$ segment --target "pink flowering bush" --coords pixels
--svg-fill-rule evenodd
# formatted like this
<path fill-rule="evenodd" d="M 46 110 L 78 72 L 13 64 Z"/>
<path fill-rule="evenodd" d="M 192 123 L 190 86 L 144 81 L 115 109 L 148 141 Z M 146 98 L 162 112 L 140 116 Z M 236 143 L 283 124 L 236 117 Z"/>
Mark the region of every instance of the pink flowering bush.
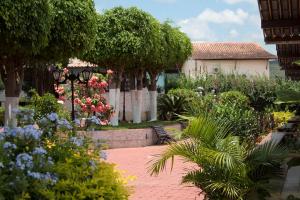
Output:
<path fill-rule="evenodd" d="M 102 125 L 107 125 L 112 113 L 112 108 L 108 103 L 106 99 L 103 95 L 108 87 L 108 83 L 107 80 L 112 72 L 111 70 L 107 72 L 108 76 L 104 76 L 100 74 L 94 75 L 92 77 L 88 82 L 87 85 L 87 89 L 86 86 L 79 85 L 78 88 L 79 88 L 76 93 L 76 97 L 74 101 L 81 111 L 81 112 L 87 116 L 95 115 L 95 116 L 99 117 L 101 126 Z"/>

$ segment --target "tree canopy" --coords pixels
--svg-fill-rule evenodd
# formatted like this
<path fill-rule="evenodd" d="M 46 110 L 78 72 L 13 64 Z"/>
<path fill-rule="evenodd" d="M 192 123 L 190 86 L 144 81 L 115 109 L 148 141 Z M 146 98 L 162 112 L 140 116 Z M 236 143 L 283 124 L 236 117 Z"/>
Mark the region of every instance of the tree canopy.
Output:
<path fill-rule="evenodd" d="M 24 1 L 20 0 L 0 0 L 0 55 L 1 61 L 3 58 L 7 59 L 11 57 L 16 58 L 22 58 L 34 55 L 38 53 L 43 48 L 48 44 L 50 30 L 51 28 L 53 16 L 53 6 L 49 0 L 28 0 Z"/>
<path fill-rule="evenodd" d="M 93 50 L 88 53 L 85 57 L 88 61 L 99 64 L 102 64 L 113 68 L 126 67 L 133 65 L 139 61 L 150 52 L 150 48 L 153 44 L 153 40 L 150 39 L 155 36 L 155 31 L 159 29 L 159 24 L 157 20 L 149 14 L 135 7 L 127 8 L 118 7 L 105 11 L 103 15 L 98 15 L 98 28 L 96 44 Z"/>
<path fill-rule="evenodd" d="M 78 57 L 87 51 L 88 51 L 94 46 L 96 37 L 96 32 L 97 14 L 94 5 L 93 0 L 50 0 L 53 6 L 53 10 L 54 14 L 52 26 L 50 31 L 49 42 L 48 46 L 41 52 L 41 56 L 44 60 L 49 61 L 63 61 L 72 57 Z"/>

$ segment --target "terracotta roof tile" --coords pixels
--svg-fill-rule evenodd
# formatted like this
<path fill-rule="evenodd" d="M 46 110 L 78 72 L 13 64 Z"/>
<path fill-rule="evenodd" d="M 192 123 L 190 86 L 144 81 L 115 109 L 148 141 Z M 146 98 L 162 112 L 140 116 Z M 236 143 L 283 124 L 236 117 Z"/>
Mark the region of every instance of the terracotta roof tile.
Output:
<path fill-rule="evenodd" d="M 276 59 L 277 57 L 263 49 L 262 47 L 255 43 L 228 42 L 196 42 L 194 43 L 193 44 L 193 51 L 192 58 L 198 60 L 225 60 L 238 59 L 242 60 L 247 59 Z"/>

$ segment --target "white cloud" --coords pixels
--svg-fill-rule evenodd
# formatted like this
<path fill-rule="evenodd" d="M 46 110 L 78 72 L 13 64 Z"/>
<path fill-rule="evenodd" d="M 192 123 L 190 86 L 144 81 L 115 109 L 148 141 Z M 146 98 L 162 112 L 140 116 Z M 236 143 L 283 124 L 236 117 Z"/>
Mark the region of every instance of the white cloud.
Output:
<path fill-rule="evenodd" d="M 218 12 L 210 9 L 206 9 L 197 16 L 179 21 L 178 24 L 183 32 L 187 33 L 192 40 L 218 40 L 217 33 L 215 33 L 211 27 L 211 24 L 215 24 L 222 25 L 226 24 L 229 25 L 241 25 L 245 24 L 249 17 L 248 13 L 241 9 L 233 10 L 228 10 L 228 9 Z M 231 32 L 231 35 L 235 35 L 237 38 L 238 34 L 236 30 L 236 33 Z"/>
<path fill-rule="evenodd" d="M 188 35 L 193 41 L 198 40 L 214 40 L 216 39 L 216 35 L 215 34 L 210 28 L 207 23 L 201 22 L 195 19 L 190 19 L 186 20 L 183 20 L 178 23 L 179 27 L 180 26 L 182 31 L 188 34 Z"/>
<path fill-rule="evenodd" d="M 257 0 L 222 0 L 225 2 L 229 4 L 246 3 L 257 4 Z"/>
<path fill-rule="evenodd" d="M 217 23 L 217 24 L 230 23 L 239 24 L 243 24 L 246 19 L 248 18 L 249 14 L 243 10 L 241 9 L 237 9 L 236 11 L 230 10 L 227 9 L 220 12 L 215 11 L 210 9 L 206 9 L 196 17 L 198 21 Z"/>

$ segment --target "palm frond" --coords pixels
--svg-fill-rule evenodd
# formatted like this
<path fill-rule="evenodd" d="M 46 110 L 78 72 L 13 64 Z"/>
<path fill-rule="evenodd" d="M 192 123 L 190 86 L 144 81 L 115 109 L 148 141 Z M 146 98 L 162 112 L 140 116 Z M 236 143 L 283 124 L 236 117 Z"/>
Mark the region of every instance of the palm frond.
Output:
<path fill-rule="evenodd" d="M 205 145 L 210 146 L 214 146 L 217 141 L 226 137 L 229 133 L 230 127 L 228 123 L 219 121 L 215 121 L 208 116 L 201 116 L 199 117 L 191 120 L 189 125 L 185 130 L 185 135 L 187 135 L 192 138 L 199 140 Z"/>
<path fill-rule="evenodd" d="M 174 162 L 174 158 L 175 156 L 179 156 L 183 158 L 188 161 L 197 161 L 196 157 L 199 157 L 199 149 L 197 146 L 197 144 L 192 141 L 183 141 L 185 142 L 177 143 L 173 143 L 168 146 L 167 150 L 165 150 L 162 154 L 155 156 L 159 158 L 158 159 L 154 159 L 148 162 L 149 166 L 148 168 L 148 172 L 152 175 L 156 175 L 160 172 L 166 170 L 167 162 L 167 161 L 171 159 L 171 170 L 172 170 Z"/>

